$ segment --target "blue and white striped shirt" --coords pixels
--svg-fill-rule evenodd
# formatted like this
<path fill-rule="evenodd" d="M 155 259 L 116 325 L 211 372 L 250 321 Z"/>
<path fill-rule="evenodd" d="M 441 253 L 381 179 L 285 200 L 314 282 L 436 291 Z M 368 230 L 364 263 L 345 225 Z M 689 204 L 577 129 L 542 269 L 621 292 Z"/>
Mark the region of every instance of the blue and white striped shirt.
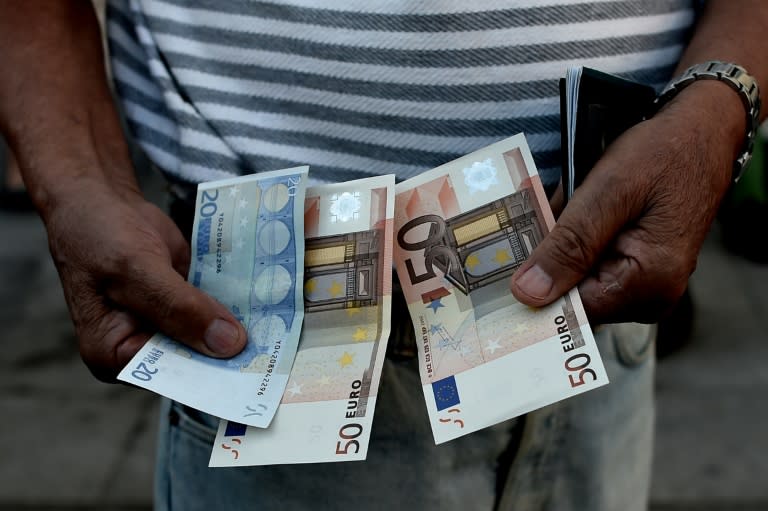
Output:
<path fill-rule="evenodd" d="M 110 0 L 108 29 L 113 75 L 132 132 L 151 159 L 171 177 L 188 183 L 307 164 L 315 181 L 339 181 L 392 172 L 402 180 L 518 132 L 525 132 L 545 184 L 557 181 L 560 169 L 559 95 L 557 82 L 570 64 L 586 65 L 660 87 L 668 80 L 682 52 L 694 20 L 694 0 L 488 0 L 481 2 L 450 0 Z"/>

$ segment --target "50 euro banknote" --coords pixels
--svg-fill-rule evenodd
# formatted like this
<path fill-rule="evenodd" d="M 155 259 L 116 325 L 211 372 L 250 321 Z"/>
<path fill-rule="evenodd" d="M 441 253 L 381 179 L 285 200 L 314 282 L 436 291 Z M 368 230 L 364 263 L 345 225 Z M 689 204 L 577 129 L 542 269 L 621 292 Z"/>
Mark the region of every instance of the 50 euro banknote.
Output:
<path fill-rule="evenodd" d="M 394 203 L 394 176 L 390 175 L 310 188 L 307 192 L 304 214 L 306 243 L 304 285 L 305 320 L 297 354 L 282 401 L 272 424 L 268 429 L 250 428 L 240 422 L 221 421 L 209 464 L 216 467 L 364 460 L 366 456 L 390 326 L 392 291 L 392 246 Z"/>
<path fill-rule="evenodd" d="M 207 357 L 160 333 L 153 336 L 122 371 L 118 378 L 219 417 L 233 419 L 262 428 L 270 424 L 284 391 L 297 348 L 304 314 L 302 294 L 304 259 L 303 213 L 308 167 L 300 167 L 199 184 L 197 194 L 188 281 L 223 303 L 241 322 L 248 335 L 247 345 L 239 355 L 225 360 Z"/>
<path fill-rule="evenodd" d="M 435 440 L 439 444 L 608 383 L 607 376 L 576 288 L 549 306 L 537 310 L 517 302 L 508 289 L 510 277 L 554 225 L 554 219 L 524 136 L 520 134 L 465 156 L 401 183 L 396 188 L 394 260 L 416 333 L 422 387 Z"/>

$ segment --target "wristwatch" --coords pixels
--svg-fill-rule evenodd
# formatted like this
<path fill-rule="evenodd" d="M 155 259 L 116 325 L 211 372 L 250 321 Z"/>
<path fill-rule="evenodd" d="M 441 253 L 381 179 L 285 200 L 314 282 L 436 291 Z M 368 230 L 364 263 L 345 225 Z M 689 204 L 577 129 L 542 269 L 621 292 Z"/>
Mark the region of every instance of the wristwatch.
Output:
<path fill-rule="evenodd" d="M 656 110 L 668 102 L 682 90 L 689 85 L 698 80 L 716 80 L 724 82 L 738 93 L 745 107 L 747 124 L 745 141 L 741 153 L 734 162 L 733 177 L 734 182 L 738 181 L 751 157 L 758 126 L 761 103 L 757 81 L 740 66 L 730 63 L 718 61 L 709 61 L 689 67 L 681 76 L 669 83 L 655 100 Z"/>

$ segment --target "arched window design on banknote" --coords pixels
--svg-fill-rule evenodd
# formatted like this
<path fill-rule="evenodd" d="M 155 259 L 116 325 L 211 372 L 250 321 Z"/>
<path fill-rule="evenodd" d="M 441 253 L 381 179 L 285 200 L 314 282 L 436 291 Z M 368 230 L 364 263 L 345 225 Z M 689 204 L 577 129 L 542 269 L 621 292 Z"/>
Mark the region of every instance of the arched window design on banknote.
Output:
<path fill-rule="evenodd" d="M 305 262 L 305 313 L 310 313 L 327 310 L 377 306 L 379 298 L 379 282 L 380 249 L 379 230 L 364 231 L 310 239 L 306 239 Z"/>
<path fill-rule="evenodd" d="M 405 224 L 398 235 L 399 243 L 407 249 L 424 249 L 427 268 L 433 266 L 443 272 L 446 279 L 465 295 L 473 291 L 511 275 L 533 251 L 543 237 L 543 230 L 532 200 L 530 189 L 524 189 L 515 193 L 446 220 L 436 214 L 424 215 L 413 219 Z M 416 243 L 405 241 L 405 234 L 423 224 L 429 224 L 429 239 Z"/>
<path fill-rule="evenodd" d="M 376 353 L 383 321 L 382 314 L 383 272 L 389 270 L 384 264 L 383 229 L 373 229 L 365 231 L 305 239 L 305 272 L 304 276 L 305 326 L 306 331 L 314 331 L 317 335 L 302 337 L 300 351 L 331 345 L 343 345 L 374 341 L 368 365 L 362 373 L 355 403 L 356 417 L 364 417 L 366 413 Z M 319 333 L 325 330 L 334 330 L 334 334 L 330 336 Z"/>
<path fill-rule="evenodd" d="M 466 294 L 473 290 L 511 275 L 531 253 L 543 237 L 543 231 L 530 197 L 530 191 L 525 189 L 476 209 L 461 214 L 446 221 L 446 246 L 453 247 L 461 266 L 463 281 L 455 278 L 450 271 L 445 275 L 456 287 Z M 440 260 L 436 260 L 436 266 L 443 271 Z"/>

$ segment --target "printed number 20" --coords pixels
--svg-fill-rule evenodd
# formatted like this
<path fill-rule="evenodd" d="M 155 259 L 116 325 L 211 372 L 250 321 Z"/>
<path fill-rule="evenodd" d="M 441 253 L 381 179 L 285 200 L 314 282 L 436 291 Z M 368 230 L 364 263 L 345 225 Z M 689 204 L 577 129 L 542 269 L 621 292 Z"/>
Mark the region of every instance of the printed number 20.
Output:
<path fill-rule="evenodd" d="M 143 362 L 137 365 L 136 370 L 132 371 L 131 375 L 138 380 L 143 381 L 149 381 L 152 379 L 152 375 L 156 374 L 160 370 L 156 368 L 153 370 L 149 369 L 147 365 Z"/>

